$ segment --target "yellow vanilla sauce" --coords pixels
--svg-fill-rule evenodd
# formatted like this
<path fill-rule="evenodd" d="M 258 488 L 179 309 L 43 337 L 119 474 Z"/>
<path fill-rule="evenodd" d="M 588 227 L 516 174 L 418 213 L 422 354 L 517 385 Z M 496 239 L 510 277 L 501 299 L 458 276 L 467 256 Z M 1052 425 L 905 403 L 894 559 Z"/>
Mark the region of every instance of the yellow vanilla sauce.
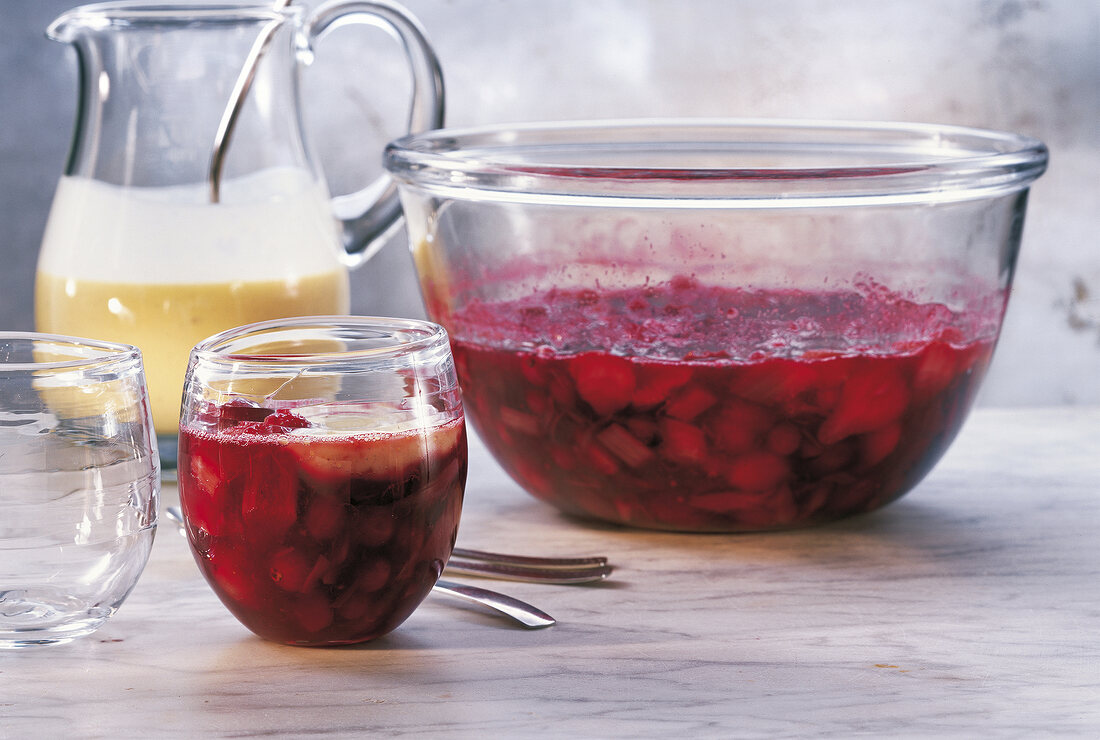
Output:
<path fill-rule="evenodd" d="M 221 331 L 250 322 L 301 315 L 346 314 L 349 310 L 349 283 L 327 197 L 295 173 L 276 171 L 259 183 L 267 199 L 256 202 L 209 204 L 199 192 L 191 202 L 179 202 L 178 193 L 112 186 L 80 178 L 64 177 L 58 189 L 39 260 L 35 296 L 36 323 L 38 331 L 133 344 L 142 350 L 156 433 L 176 435 L 184 377 L 191 348 L 198 342 Z"/>
<path fill-rule="evenodd" d="M 155 426 L 159 435 L 176 433 L 183 381 L 191 348 L 198 342 L 225 329 L 266 319 L 313 314 L 345 314 L 348 309 L 347 274 L 335 272 L 277 281 L 188 284 L 142 284 L 87 281 L 39 273 L 36 282 L 36 320 L 39 331 L 134 344 L 142 350 Z"/>

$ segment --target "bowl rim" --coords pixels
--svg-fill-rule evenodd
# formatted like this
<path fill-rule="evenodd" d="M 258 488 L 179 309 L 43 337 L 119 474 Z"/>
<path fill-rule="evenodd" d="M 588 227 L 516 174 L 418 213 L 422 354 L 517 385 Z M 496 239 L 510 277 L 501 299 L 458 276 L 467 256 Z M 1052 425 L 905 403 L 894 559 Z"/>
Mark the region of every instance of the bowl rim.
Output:
<path fill-rule="evenodd" d="M 669 118 L 534 122 L 436 130 L 405 136 L 386 145 L 383 164 L 400 186 L 461 199 L 602 205 L 658 203 L 665 207 L 807 206 L 970 199 L 1023 190 L 1047 169 L 1048 147 L 1033 137 L 1000 131 L 945 124 L 805 119 Z M 643 159 L 659 154 L 671 164 L 642 164 Z M 771 157 L 776 163 L 748 162 L 749 157 Z M 700 163 L 701 154 L 720 161 Z"/>

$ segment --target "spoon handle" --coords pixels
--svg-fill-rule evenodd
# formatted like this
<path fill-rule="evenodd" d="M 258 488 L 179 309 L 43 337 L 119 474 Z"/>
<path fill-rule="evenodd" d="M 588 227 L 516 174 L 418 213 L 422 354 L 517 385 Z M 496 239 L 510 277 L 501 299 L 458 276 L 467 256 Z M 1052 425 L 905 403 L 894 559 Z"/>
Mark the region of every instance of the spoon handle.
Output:
<path fill-rule="evenodd" d="M 492 563 L 513 564 L 544 568 L 578 568 L 607 566 L 608 562 L 607 557 L 583 557 L 553 558 L 526 556 L 498 553 L 455 547 L 452 553 L 453 557 L 469 560 L 479 560 Z"/>
<path fill-rule="evenodd" d="M 530 629 L 546 628 L 553 625 L 557 622 L 553 617 L 531 605 L 509 596 L 485 589 L 444 580 L 438 580 L 433 588 L 434 592 L 442 593 L 486 606 L 502 613 Z"/>
<path fill-rule="evenodd" d="M 260 59 L 270 44 L 275 33 L 283 23 L 283 19 L 277 19 L 267 24 L 263 29 L 251 48 L 236 82 L 229 101 L 220 121 L 212 151 L 208 175 L 211 203 L 220 202 L 220 189 L 224 162 L 228 145 L 247 95 L 256 75 Z M 289 5 L 292 0 L 275 0 L 273 11 L 279 12 Z"/>
<path fill-rule="evenodd" d="M 606 579 L 612 572 L 611 566 L 606 565 L 578 567 L 569 569 L 560 567 L 545 567 L 497 562 L 473 561 L 452 557 L 446 565 L 446 570 L 456 574 L 464 574 L 506 580 L 556 584 L 580 584 L 600 581 Z"/>

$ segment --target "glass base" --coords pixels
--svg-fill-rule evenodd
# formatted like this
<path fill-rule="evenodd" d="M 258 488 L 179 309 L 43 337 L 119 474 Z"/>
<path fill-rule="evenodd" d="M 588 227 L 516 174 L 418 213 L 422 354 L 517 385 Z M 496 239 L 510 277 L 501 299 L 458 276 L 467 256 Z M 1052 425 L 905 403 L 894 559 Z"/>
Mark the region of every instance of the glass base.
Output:
<path fill-rule="evenodd" d="M 52 592 L 48 589 L 14 589 L 0 592 L 0 649 L 13 649 L 41 645 L 64 644 L 96 631 L 114 611 L 110 608 L 86 603 L 76 598 Z"/>

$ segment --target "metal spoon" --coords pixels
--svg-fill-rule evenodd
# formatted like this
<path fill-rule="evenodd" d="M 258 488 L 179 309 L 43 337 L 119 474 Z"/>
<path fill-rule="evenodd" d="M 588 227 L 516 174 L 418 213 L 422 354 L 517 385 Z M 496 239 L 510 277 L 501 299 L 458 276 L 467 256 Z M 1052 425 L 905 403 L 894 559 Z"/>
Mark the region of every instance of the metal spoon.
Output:
<path fill-rule="evenodd" d="M 265 25 L 249 52 L 244 65 L 235 83 L 230 99 L 219 123 L 219 127 L 214 140 L 208 176 L 210 189 L 210 199 L 212 203 L 219 203 L 222 171 L 228 145 L 231 138 L 246 97 L 255 77 L 260 59 L 282 23 L 282 18 Z M 289 6 L 292 0 L 275 0 L 273 10 L 277 13 Z"/>
<path fill-rule="evenodd" d="M 513 619 L 528 629 L 537 629 L 552 626 L 557 622 L 554 618 L 533 606 L 509 596 L 489 590 L 439 579 L 433 587 L 433 592 L 449 595 L 491 608 Z"/>
<path fill-rule="evenodd" d="M 496 611 L 512 619 L 524 627 L 530 629 L 546 628 L 555 624 L 556 620 L 545 612 L 529 604 L 509 596 L 486 589 L 439 579 L 433 587 L 433 593 L 448 595 L 479 604 Z M 186 536 L 185 524 L 181 509 L 175 506 L 166 506 L 165 511 L 167 518 L 176 524 L 180 534 Z"/>
<path fill-rule="evenodd" d="M 529 565 L 534 567 L 567 569 L 606 566 L 609 560 L 603 556 L 580 557 L 539 557 L 523 555 L 504 554 L 456 547 L 452 550 L 454 556 L 466 559 L 500 563 Z"/>
<path fill-rule="evenodd" d="M 459 555 L 457 547 L 446 565 L 446 571 L 456 574 L 463 574 L 495 579 L 552 584 L 580 584 L 600 581 L 606 579 L 612 572 L 613 568 L 605 563 L 581 566 L 541 565 L 504 560 L 484 560 L 468 559 Z"/>

